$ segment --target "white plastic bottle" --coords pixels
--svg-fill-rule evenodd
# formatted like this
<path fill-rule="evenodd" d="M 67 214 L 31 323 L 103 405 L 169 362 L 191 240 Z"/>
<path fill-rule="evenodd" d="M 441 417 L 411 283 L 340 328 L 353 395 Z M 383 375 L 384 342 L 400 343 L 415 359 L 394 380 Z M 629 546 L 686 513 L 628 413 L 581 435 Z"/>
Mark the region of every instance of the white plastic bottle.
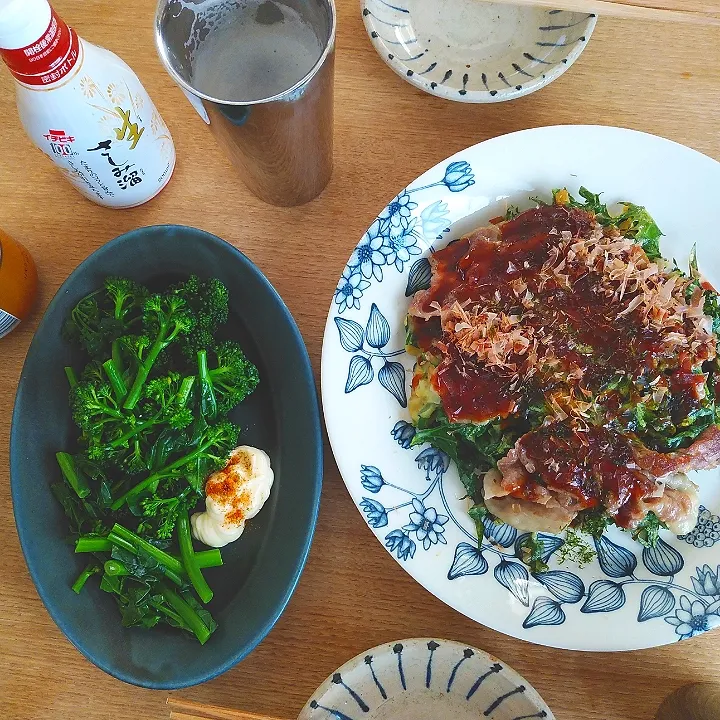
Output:
<path fill-rule="evenodd" d="M 46 0 L 0 0 L 0 55 L 16 80 L 16 100 L 21 121 L 32 142 L 56 164 L 67 179 L 86 197 L 103 206 L 121 208 L 137 206 L 153 198 L 169 181 L 175 165 L 175 148 L 167 127 L 136 75 L 125 62 L 113 53 L 83 40 L 59 18 Z"/>

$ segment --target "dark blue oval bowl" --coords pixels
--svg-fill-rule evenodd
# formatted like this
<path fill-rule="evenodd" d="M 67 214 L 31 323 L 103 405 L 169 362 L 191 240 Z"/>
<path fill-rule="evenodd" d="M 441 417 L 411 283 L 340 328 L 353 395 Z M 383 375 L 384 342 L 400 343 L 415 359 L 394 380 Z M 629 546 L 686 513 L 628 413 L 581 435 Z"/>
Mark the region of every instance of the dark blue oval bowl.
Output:
<path fill-rule="evenodd" d="M 317 394 L 307 351 L 291 313 L 264 275 L 245 255 L 217 237 L 193 228 L 171 225 L 141 228 L 120 236 L 96 251 L 71 274 L 49 305 L 29 349 L 18 388 L 12 421 L 10 459 L 12 496 L 18 533 L 29 571 L 48 612 L 70 641 L 94 664 L 123 681 L 148 688 L 176 689 L 204 682 L 228 670 L 250 652 L 269 632 L 288 602 L 305 563 L 316 523 L 322 480 L 322 439 Z M 84 566 L 83 556 L 76 556 L 66 538 L 69 526 L 48 485 L 59 477 L 54 452 L 73 447 L 77 433 L 69 415 L 64 365 L 81 365 L 82 357 L 60 338 L 63 321 L 79 299 L 99 286 L 108 274 L 123 275 L 157 288 L 193 273 L 222 280 L 230 289 L 230 318 L 225 335 L 240 342 L 259 369 L 261 382 L 257 390 L 235 410 L 233 419 L 243 427 L 242 442 L 266 449 L 272 460 L 276 478 L 269 501 L 239 540 L 223 549 L 224 566 L 204 571 L 216 594 L 209 608 L 220 626 L 204 647 L 181 631 L 161 626 L 150 630 L 122 627 L 114 599 L 100 590 L 92 579 L 78 597 L 70 586 Z"/>

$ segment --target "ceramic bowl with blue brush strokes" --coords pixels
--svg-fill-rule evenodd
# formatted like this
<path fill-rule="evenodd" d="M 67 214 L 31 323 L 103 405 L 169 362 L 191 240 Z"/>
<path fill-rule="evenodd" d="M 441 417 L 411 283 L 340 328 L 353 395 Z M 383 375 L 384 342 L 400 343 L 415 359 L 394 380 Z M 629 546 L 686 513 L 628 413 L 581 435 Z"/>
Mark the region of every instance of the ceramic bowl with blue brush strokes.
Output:
<path fill-rule="evenodd" d="M 366 29 L 379 55 L 397 74 L 424 91 L 450 100 L 472 103 L 502 102 L 535 92 L 563 74 L 583 51 L 594 29 L 597 19 L 594 14 L 507 5 L 476 0 L 362 0 L 362 14 Z"/>

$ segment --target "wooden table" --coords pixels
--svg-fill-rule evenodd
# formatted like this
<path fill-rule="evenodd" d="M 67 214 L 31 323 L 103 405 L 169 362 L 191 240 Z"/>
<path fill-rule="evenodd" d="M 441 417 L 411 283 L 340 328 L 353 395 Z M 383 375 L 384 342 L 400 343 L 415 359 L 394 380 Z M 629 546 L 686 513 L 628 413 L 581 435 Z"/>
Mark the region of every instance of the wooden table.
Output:
<path fill-rule="evenodd" d="M 720 100 L 720 31 L 709 29 L 601 20 L 585 53 L 567 74 L 543 91 L 511 103 L 489 106 L 452 103 L 426 95 L 406 84 L 379 60 L 364 33 L 357 0 L 340 0 L 336 93 L 336 169 L 329 187 L 318 200 L 296 209 L 278 209 L 262 204 L 246 191 L 198 117 L 159 65 L 151 36 L 154 0 L 126 3 L 95 0 L 56 0 L 56 9 L 86 38 L 117 52 L 136 69 L 172 130 L 178 151 L 178 164 L 170 184 L 153 202 L 131 211 L 103 210 L 78 196 L 28 142 L 17 119 L 9 73 L 0 73 L 0 225 L 30 249 L 40 272 L 40 299 L 31 320 L 0 343 L 0 534 L 3 550 L 0 596 L 0 706 L 8 719 L 165 719 L 165 693 L 130 687 L 104 674 L 81 656 L 51 621 L 37 595 L 22 558 L 11 511 L 7 457 L 11 409 L 23 359 L 42 312 L 63 280 L 85 257 L 108 240 L 135 227 L 158 223 L 184 223 L 216 233 L 243 250 L 260 266 L 289 305 L 306 340 L 315 370 L 319 372 L 322 331 L 336 281 L 356 241 L 388 199 L 423 171 L 462 148 L 505 132 L 555 123 L 593 123 L 626 126 L 663 135 L 720 159 L 717 111 Z M 288 608 L 266 640 L 239 666 L 214 681 L 179 693 L 182 697 L 292 718 L 324 677 L 350 657 L 376 644 L 415 635 L 455 638 L 497 654 L 533 683 L 561 720 L 645 720 L 652 717 L 662 698 L 676 686 L 720 674 L 720 634 L 716 632 L 657 650 L 613 654 L 592 654 L 548 649 L 512 639 L 474 623 L 442 604 L 405 574 L 372 535 L 349 498 L 328 448 L 321 513 L 309 562 Z"/>

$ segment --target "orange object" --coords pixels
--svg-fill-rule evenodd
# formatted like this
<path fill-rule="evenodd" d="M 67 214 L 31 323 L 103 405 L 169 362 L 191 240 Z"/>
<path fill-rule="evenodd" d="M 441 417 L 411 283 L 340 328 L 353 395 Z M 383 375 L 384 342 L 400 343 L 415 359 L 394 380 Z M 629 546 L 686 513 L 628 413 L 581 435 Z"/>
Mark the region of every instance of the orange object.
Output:
<path fill-rule="evenodd" d="M 0 338 L 12 331 L 18 324 L 28 316 L 34 302 L 37 292 L 37 271 L 33 260 L 28 251 L 19 243 L 0 230 Z"/>

